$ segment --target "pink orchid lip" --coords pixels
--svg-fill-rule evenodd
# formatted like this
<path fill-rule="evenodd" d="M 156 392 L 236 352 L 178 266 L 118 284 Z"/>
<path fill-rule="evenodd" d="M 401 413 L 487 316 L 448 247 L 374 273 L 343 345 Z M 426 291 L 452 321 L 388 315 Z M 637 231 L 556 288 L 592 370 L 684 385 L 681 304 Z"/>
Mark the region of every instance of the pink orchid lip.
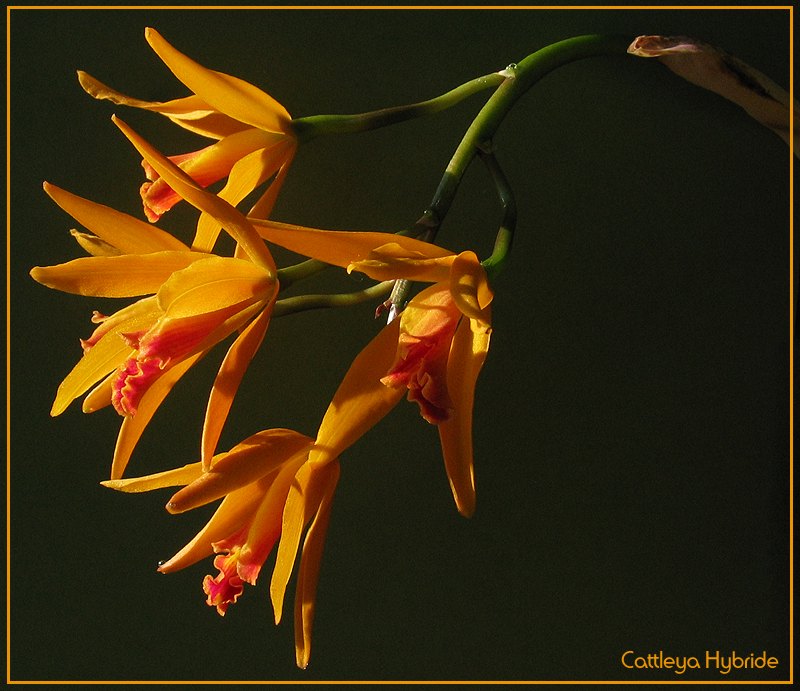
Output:
<path fill-rule="evenodd" d="M 237 572 L 238 548 L 226 554 L 219 554 L 214 560 L 214 566 L 220 571 L 216 577 L 206 576 L 203 581 L 203 590 L 208 596 L 206 601 L 209 606 L 215 606 L 219 615 L 224 616 L 229 605 L 235 603 L 244 591 L 244 584 Z"/>

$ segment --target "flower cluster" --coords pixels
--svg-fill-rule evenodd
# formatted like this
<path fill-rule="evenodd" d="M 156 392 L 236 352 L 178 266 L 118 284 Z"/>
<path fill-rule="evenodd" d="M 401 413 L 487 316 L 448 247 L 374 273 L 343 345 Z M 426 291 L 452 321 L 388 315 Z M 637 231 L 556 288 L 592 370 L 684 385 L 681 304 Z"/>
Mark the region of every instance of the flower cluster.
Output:
<path fill-rule="evenodd" d="M 145 220 L 140 220 L 45 182 L 44 191 L 85 230 L 71 232 L 88 255 L 59 265 L 33 268 L 31 276 L 46 287 L 95 298 L 129 298 L 132 302 L 112 314 L 93 313 L 94 331 L 81 341 L 82 355 L 59 387 L 50 414 L 61 415 L 76 398 L 83 397 L 84 413 L 111 406 L 122 420 L 106 486 L 129 493 L 180 486 L 167 505 L 168 512 L 178 514 L 215 501 L 221 502 L 210 520 L 191 541 L 158 569 L 169 574 L 212 555 L 216 575 L 207 575 L 202 584 L 208 603 L 223 616 L 248 584 L 255 585 L 267 557 L 276 550 L 270 589 L 276 622 L 281 619 L 285 591 L 299 553 L 294 616 L 297 664 L 304 669 L 309 661 L 315 592 L 342 454 L 405 397 L 418 404 L 422 418 L 439 429 L 446 472 L 459 513 L 469 517 L 475 506 L 472 448 L 472 413 L 475 384 L 490 345 L 492 292 L 485 268 L 474 252 L 453 253 L 416 237 L 394 233 L 319 230 L 268 220 L 299 142 L 298 127 L 286 110 L 262 90 L 233 76 L 207 69 L 176 50 L 153 29 L 145 32 L 152 49 L 192 95 L 163 102 L 147 102 L 123 94 L 80 71 L 79 82 L 92 97 L 158 113 L 181 127 L 214 141 L 197 151 L 168 156 L 157 150 L 117 117 L 112 120 L 140 154 L 146 180 L 140 189 Z M 396 317 L 383 326 L 352 362 L 313 436 L 285 428 L 260 430 L 224 453 L 216 449 L 234 397 L 254 355 L 264 341 L 287 274 L 277 267 L 269 246 L 279 246 L 322 263 L 361 273 L 377 282 L 385 293 L 400 281 L 422 284 Z M 197 361 L 231 335 L 231 342 L 209 393 L 198 459 L 191 464 L 142 477 L 123 477 L 140 437 L 170 391 Z M 180 201 L 192 205 L 199 213 L 191 246 L 156 224 Z M 231 256 L 215 252 L 221 230 L 236 242 Z M 257 202 L 246 212 L 238 208 L 257 189 Z"/>

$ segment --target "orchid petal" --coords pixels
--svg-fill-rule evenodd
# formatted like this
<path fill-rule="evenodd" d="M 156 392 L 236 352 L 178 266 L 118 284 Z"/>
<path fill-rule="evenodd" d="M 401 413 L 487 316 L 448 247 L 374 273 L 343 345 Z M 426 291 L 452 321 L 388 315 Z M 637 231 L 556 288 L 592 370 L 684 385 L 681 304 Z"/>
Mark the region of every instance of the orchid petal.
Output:
<path fill-rule="evenodd" d="M 108 376 L 86 395 L 82 403 L 82 412 L 88 414 L 109 406 L 111 403 L 112 390 L 113 382 L 116 376 L 116 371 Z"/>
<path fill-rule="evenodd" d="M 89 254 L 93 256 L 116 256 L 123 253 L 116 247 L 96 236 L 89 233 L 81 232 L 73 229 L 69 232 L 75 239 L 78 244 Z"/>
<path fill-rule="evenodd" d="M 473 462 L 472 423 L 475 384 L 488 352 L 491 329 L 485 321 L 462 319 L 455 333 L 448 362 L 448 390 L 454 402 L 454 408 L 449 418 L 438 425 L 446 471 L 457 508 L 461 514 L 468 517 L 473 514 L 475 507 L 475 492 Z"/>
<path fill-rule="evenodd" d="M 325 539 L 330 518 L 333 496 L 339 475 L 339 462 L 330 464 L 336 472 L 330 471 L 333 477 L 328 480 L 316 514 L 306 532 L 296 586 L 295 599 L 295 635 L 296 661 L 299 668 L 306 669 L 310 658 L 312 629 L 315 610 L 316 593 Z"/>
<path fill-rule="evenodd" d="M 149 102 L 127 96 L 109 87 L 85 72 L 78 71 L 79 83 L 88 94 L 99 100 L 108 100 L 115 104 L 152 111 L 163 115 L 185 129 L 210 138 L 219 139 L 247 128 L 248 125 L 215 110 L 196 95 L 164 102 Z"/>
<path fill-rule="evenodd" d="M 87 200 L 49 183 L 44 182 L 44 190 L 61 208 L 98 237 L 125 254 L 141 254 L 168 250 L 185 251 L 189 249 L 184 243 L 165 231 L 106 206 Z"/>
<path fill-rule="evenodd" d="M 144 299 L 115 314 L 121 318 L 85 353 L 59 386 L 50 414 L 55 417 L 65 411 L 70 402 L 85 392 L 97 382 L 106 376 L 133 354 L 134 350 L 119 336 L 124 333 L 140 331 L 150 327 L 161 313 L 152 299 Z"/>
<path fill-rule="evenodd" d="M 270 585 L 270 591 L 276 623 L 280 623 L 285 592 L 293 568 L 303 529 L 319 509 L 322 500 L 330 486 L 338 478 L 339 470 L 338 463 L 332 462 L 322 466 L 306 462 L 298 470 L 287 496 L 283 516 L 281 535 Z"/>
<path fill-rule="evenodd" d="M 394 242 L 390 242 L 373 250 L 370 254 L 369 258 L 352 262 L 347 268 L 348 272 L 355 270 L 365 274 L 375 280 L 383 281 L 401 278 L 412 280 L 435 283 L 447 281 L 454 258 L 451 253 L 446 256 L 430 258 L 419 252 L 408 252 L 401 244 Z"/>
<path fill-rule="evenodd" d="M 265 220 L 250 219 L 259 234 L 268 241 L 298 254 L 317 259 L 326 263 L 345 268 L 357 262 L 370 259 L 373 252 L 378 248 L 386 247 L 388 243 L 398 246 L 409 256 L 433 259 L 452 256 L 452 253 L 438 246 L 410 237 L 380 232 L 341 231 L 317 229 Z"/>
<path fill-rule="evenodd" d="M 290 126 L 291 117 L 281 104 L 260 89 L 240 79 L 205 68 L 174 48 L 155 29 L 147 28 L 145 34 L 147 40 L 153 49 L 177 78 L 202 99 L 217 110 L 235 119 L 266 131 L 288 133 Z"/>
<path fill-rule="evenodd" d="M 233 492 L 225 498 L 207 523 L 188 543 L 171 558 L 159 566 L 158 570 L 162 573 L 172 573 L 197 562 L 213 553 L 213 544 L 222 540 L 229 536 L 243 524 L 256 509 L 263 497 L 264 489 L 257 483 L 253 483 Z"/>
<path fill-rule="evenodd" d="M 269 299 L 276 291 L 275 282 L 261 268 L 246 260 L 206 255 L 205 259 L 171 275 L 169 279 L 163 283 L 157 294 L 159 303 L 170 318 L 178 318 L 203 313 L 209 313 L 238 304 L 251 304 Z"/>
<path fill-rule="evenodd" d="M 460 254 L 454 259 L 449 279 L 451 293 L 455 303 L 463 314 L 473 319 L 485 319 L 484 310 L 490 303 L 493 297 L 485 271 L 473 252 L 468 251 Z"/>
<path fill-rule="evenodd" d="M 207 259 L 209 255 L 184 250 L 155 252 L 147 254 L 126 254 L 120 255 L 83 257 L 58 265 L 46 267 L 34 267 L 30 274 L 37 282 L 63 292 L 96 297 L 130 297 L 156 293 L 170 276 L 200 260 Z"/>
<path fill-rule="evenodd" d="M 323 463 L 332 461 L 382 419 L 402 398 L 404 389 L 389 387 L 381 383 L 381 379 L 391 367 L 395 356 L 401 320 L 395 320 L 382 329 L 354 360 L 336 392 L 321 422 L 314 447 L 309 456 L 309 463 Z"/>
<path fill-rule="evenodd" d="M 288 429 L 270 429 L 252 436 L 228 452 L 215 457 L 210 469 L 194 482 L 178 492 L 168 501 L 167 510 L 171 513 L 181 513 L 211 502 L 261 478 L 274 471 L 289 459 L 298 454 L 304 454 L 313 442 L 310 438 Z"/>
<path fill-rule="evenodd" d="M 263 500 L 254 514 L 239 554 L 238 574 L 248 583 L 254 586 L 261 568 L 282 532 L 282 516 L 289 491 L 296 473 L 306 460 L 308 449 L 313 442 L 308 438 L 306 446 L 293 456 L 285 459 L 266 492 Z"/>
<path fill-rule="evenodd" d="M 287 144 L 288 149 L 284 160 L 276 174 L 274 179 L 267 187 L 265 191 L 250 211 L 250 215 L 256 218 L 268 218 L 271 213 L 277 198 L 277 196 L 287 176 L 292 161 L 296 151 L 296 145 L 293 141 L 291 144 Z"/>
<path fill-rule="evenodd" d="M 135 447 L 142 435 L 146 427 L 168 394 L 179 380 L 196 362 L 204 356 L 204 351 L 175 364 L 164 371 L 151 385 L 138 402 L 136 415 L 124 417 L 118 434 L 111 467 L 110 479 L 115 480 L 122 477 Z"/>
<path fill-rule="evenodd" d="M 112 479 L 100 482 L 100 484 L 111 489 L 128 493 L 138 493 L 182 485 L 190 483 L 202 475 L 202 469 L 199 461 L 181 467 L 141 477 L 124 479 Z"/>
<path fill-rule="evenodd" d="M 264 309 L 239 335 L 229 349 L 215 379 L 208 402 L 202 433 L 201 456 L 204 468 L 208 468 L 232 404 L 235 394 L 251 361 L 262 342 L 270 321 L 271 313 L 270 309 Z"/>
<path fill-rule="evenodd" d="M 240 157 L 230 169 L 225 187 L 217 195 L 235 207 L 249 194 L 260 185 L 276 173 L 286 159 L 287 153 L 287 144 L 278 144 L 269 147 L 256 150 Z M 194 249 L 206 248 L 209 252 L 214 245 L 221 227 L 219 222 L 211 215 L 203 212 L 198 223 L 196 235 L 193 245 Z"/>
<path fill-rule="evenodd" d="M 187 174 L 171 161 L 162 155 L 117 117 L 111 118 L 134 145 L 146 161 L 152 166 L 171 188 L 182 197 L 201 211 L 207 212 L 217 219 L 231 236 L 245 249 L 252 260 L 270 271 L 275 271 L 274 260 L 254 229 L 244 216 L 224 200 L 198 186 Z"/>

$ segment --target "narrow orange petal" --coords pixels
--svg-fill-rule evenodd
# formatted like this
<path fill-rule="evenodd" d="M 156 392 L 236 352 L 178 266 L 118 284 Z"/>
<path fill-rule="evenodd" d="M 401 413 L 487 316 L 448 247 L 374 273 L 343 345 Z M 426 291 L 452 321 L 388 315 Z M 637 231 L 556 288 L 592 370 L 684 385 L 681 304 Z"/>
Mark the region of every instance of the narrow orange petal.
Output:
<path fill-rule="evenodd" d="M 206 354 L 202 352 L 190 357 L 172 366 L 153 382 L 138 403 L 136 415 L 124 417 L 117 438 L 113 457 L 110 476 L 112 480 L 121 478 L 133 452 L 146 427 L 163 401 L 182 376 L 200 359 Z"/>
<path fill-rule="evenodd" d="M 254 514 L 244 543 L 239 554 L 239 575 L 249 583 L 254 584 L 262 566 L 282 532 L 282 519 L 285 505 L 292 483 L 297 472 L 307 459 L 307 452 L 312 440 L 308 440 L 307 446 L 282 464 L 264 495 L 263 500 Z"/>
<path fill-rule="evenodd" d="M 414 238 L 382 232 L 372 232 L 323 230 L 253 218 L 251 221 L 260 235 L 268 241 L 298 254 L 314 258 L 329 264 L 347 268 L 353 263 L 370 259 L 373 251 L 390 243 L 396 244 L 411 256 L 433 258 L 449 257 L 453 254 L 447 250 Z"/>
<path fill-rule="evenodd" d="M 94 234 L 114 247 L 124 254 L 139 254 L 169 250 L 189 250 L 187 246 L 172 235 L 156 227 L 108 207 L 80 197 L 49 183 L 45 182 L 44 189 L 57 205 Z"/>
<path fill-rule="evenodd" d="M 210 469 L 194 482 L 177 493 L 170 499 L 167 508 L 170 513 L 182 513 L 215 500 L 265 476 L 298 454 L 302 454 L 304 458 L 307 451 L 313 443 L 311 439 L 292 430 L 276 428 L 264 431 L 252 436 L 226 453 L 216 456 Z"/>
<path fill-rule="evenodd" d="M 264 489 L 255 483 L 233 492 L 226 497 L 206 524 L 188 543 L 171 558 L 159 566 L 158 570 L 162 573 L 171 573 L 191 565 L 213 553 L 213 544 L 227 538 L 244 524 L 257 508 L 263 497 Z"/>
<path fill-rule="evenodd" d="M 475 490 L 473 460 L 472 424 L 475 385 L 488 351 L 491 331 L 487 323 L 474 320 L 462 319 L 454 337 L 448 364 L 448 388 L 455 405 L 449 419 L 438 425 L 445 467 L 457 508 L 461 514 L 468 517 L 473 514 L 475 507 Z"/>
<path fill-rule="evenodd" d="M 257 218 L 267 219 L 271 213 L 278 195 L 287 176 L 292 161 L 296 152 L 296 142 L 291 142 L 286 145 L 287 150 L 284 160 L 276 174 L 275 178 L 268 186 L 263 194 L 251 209 L 248 215 Z"/>
<path fill-rule="evenodd" d="M 170 187 L 188 202 L 200 210 L 208 213 L 218 220 L 225 229 L 245 250 L 253 261 L 271 272 L 275 272 L 275 264 L 271 255 L 253 227 L 242 214 L 224 200 L 200 187 L 182 170 L 159 152 L 122 121 L 115 117 L 112 119 L 145 159 L 158 173 Z"/>
<path fill-rule="evenodd" d="M 400 320 L 395 320 L 382 329 L 354 360 L 336 392 L 324 416 L 319 428 L 314 449 L 310 452 L 309 461 L 313 463 L 321 463 L 332 461 L 382 419 L 402 398 L 405 389 L 386 386 L 380 380 L 390 369 L 394 360 L 399 333 Z"/>
<path fill-rule="evenodd" d="M 108 376 L 91 390 L 84 399 L 82 405 L 82 412 L 89 414 L 111 405 L 112 385 L 116 375 L 116 371 Z"/>
<path fill-rule="evenodd" d="M 55 266 L 33 268 L 30 274 L 36 281 L 51 288 L 69 293 L 95 297 L 133 297 L 156 293 L 174 272 L 184 269 L 193 263 L 210 256 L 185 250 L 181 251 L 162 251 L 145 254 L 130 254 L 83 257 Z"/>
<path fill-rule="evenodd" d="M 302 669 L 306 669 L 310 658 L 313 623 L 315 612 L 316 594 L 325 540 L 329 523 L 335 488 L 339 477 L 339 463 L 330 463 L 331 477 L 327 479 L 323 497 L 320 502 L 317 512 L 308 528 L 303 546 L 295 594 L 295 610 L 294 615 L 296 659 L 297 666 Z"/>
<path fill-rule="evenodd" d="M 281 620 L 284 597 L 294 564 L 304 527 L 317 512 L 333 476 L 338 477 L 339 468 L 337 463 L 332 462 L 322 466 L 306 462 L 299 469 L 289 490 L 284 509 L 281 536 L 270 586 L 270 591 L 275 617 L 276 625 Z"/>
<path fill-rule="evenodd" d="M 150 102 L 130 97 L 109 87 L 85 72 L 78 71 L 79 83 L 87 93 L 97 99 L 108 100 L 115 104 L 147 110 L 161 114 L 185 129 L 210 138 L 219 139 L 247 128 L 248 125 L 215 110 L 196 95 L 164 102 Z"/>
<path fill-rule="evenodd" d="M 133 352 L 132 348 L 121 338 L 120 334 L 140 331 L 149 327 L 161 313 L 152 298 L 146 298 L 126 308 L 125 318 L 121 319 L 92 346 L 80 359 L 59 386 L 51 411 L 52 417 L 62 413 L 74 399 L 81 395 L 114 370 L 128 358 Z"/>
<path fill-rule="evenodd" d="M 227 417 L 237 390 L 250 363 L 261 344 L 269 325 L 271 314 L 270 309 L 265 309 L 246 327 L 230 347 L 223 361 L 213 384 L 207 407 L 203 426 L 201 448 L 201 459 L 205 468 L 209 467 Z"/>
<path fill-rule="evenodd" d="M 470 318 L 485 320 L 484 310 L 491 303 L 493 296 L 485 271 L 474 252 L 466 251 L 458 255 L 453 262 L 449 278 L 450 290 L 454 300 L 461 312 Z"/>
<path fill-rule="evenodd" d="M 155 29 L 147 28 L 146 38 L 153 49 L 176 77 L 192 91 L 217 110 L 233 118 L 264 130 L 275 132 L 289 132 L 291 117 L 282 105 L 266 93 L 249 83 L 237 78 L 205 68 L 174 48 Z"/>
<path fill-rule="evenodd" d="M 197 462 L 177 468 L 141 477 L 124 479 L 112 479 L 100 482 L 100 484 L 111 489 L 128 493 L 138 493 L 187 484 L 191 482 L 202 474 L 201 463 Z"/>
<path fill-rule="evenodd" d="M 217 195 L 235 207 L 248 195 L 260 185 L 276 173 L 281 166 L 286 157 L 287 145 L 281 143 L 276 145 L 255 150 L 242 157 L 231 167 L 226 184 L 223 189 Z M 207 248 L 210 252 L 216 241 L 221 225 L 214 217 L 207 213 L 203 213 L 199 219 L 193 249 Z"/>

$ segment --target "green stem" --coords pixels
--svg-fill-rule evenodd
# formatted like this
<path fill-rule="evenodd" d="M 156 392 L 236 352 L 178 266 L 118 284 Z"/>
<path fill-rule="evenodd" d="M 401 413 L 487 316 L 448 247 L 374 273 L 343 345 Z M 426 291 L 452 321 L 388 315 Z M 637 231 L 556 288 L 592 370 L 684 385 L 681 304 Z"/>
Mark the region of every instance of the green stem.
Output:
<path fill-rule="evenodd" d="M 425 213 L 439 225 L 448 211 L 461 180 L 469 164 L 481 148 L 486 148 L 506 115 L 521 96 L 549 73 L 568 63 L 587 58 L 608 55 L 625 55 L 632 39 L 622 36 L 586 35 L 568 39 L 552 44 L 533 53 L 516 65 L 512 65 L 502 72 L 507 77 L 490 98 L 473 121 L 453 155 L 430 205 Z"/>
<path fill-rule="evenodd" d="M 278 269 L 278 279 L 281 292 L 294 283 L 314 275 L 332 266 L 317 259 L 308 259 L 297 264 L 290 266 Z"/>
<path fill-rule="evenodd" d="M 350 115 L 319 115 L 293 119 L 292 124 L 296 135 L 302 143 L 320 135 L 354 133 L 374 129 L 402 122 L 414 118 L 433 114 L 454 106 L 464 99 L 482 90 L 500 85 L 506 78 L 500 73 L 493 73 L 469 81 L 437 97 L 414 104 L 387 108 L 366 113 Z"/>
<path fill-rule="evenodd" d="M 491 256 L 482 262 L 488 276 L 490 283 L 498 276 L 504 267 L 511 249 L 517 218 L 517 209 L 513 192 L 497 160 L 492 152 L 480 152 L 481 157 L 491 174 L 494 181 L 502 208 L 502 218 Z"/>
<path fill-rule="evenodd" d="M 381 297 L 389 293 L 395 281 L 386 281 L 374 285 L 366 289 L 350 293 L 332 294 L 328 295 L 322 294 L 308 294 L 283 299 L 276 302 L 272 313 L 274 317 L 284 316 L 288 314 L 314 309 L 350 306 Z"/>

